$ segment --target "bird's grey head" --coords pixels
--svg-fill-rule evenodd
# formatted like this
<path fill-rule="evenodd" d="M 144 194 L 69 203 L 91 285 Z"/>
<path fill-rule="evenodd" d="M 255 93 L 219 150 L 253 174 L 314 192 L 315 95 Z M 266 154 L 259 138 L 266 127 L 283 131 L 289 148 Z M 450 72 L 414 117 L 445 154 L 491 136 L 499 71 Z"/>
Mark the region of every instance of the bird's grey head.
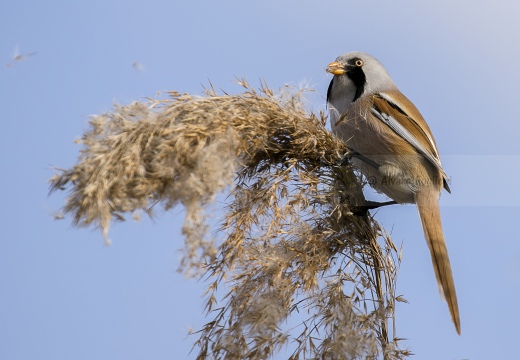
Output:
<path fill-rule="evenodd" d="M 344 112 L 348 106 L 362 96 L 378 92 L 396 89 L 395 85 L 387 71 L 379 61 L 370 55 L 365 53 L 356 51 L 341 55 L 327 67 L 327 72 L 335 74 L 329 86 L 327 94 L 327 102 L 340 112 L 340 114 Z"/>

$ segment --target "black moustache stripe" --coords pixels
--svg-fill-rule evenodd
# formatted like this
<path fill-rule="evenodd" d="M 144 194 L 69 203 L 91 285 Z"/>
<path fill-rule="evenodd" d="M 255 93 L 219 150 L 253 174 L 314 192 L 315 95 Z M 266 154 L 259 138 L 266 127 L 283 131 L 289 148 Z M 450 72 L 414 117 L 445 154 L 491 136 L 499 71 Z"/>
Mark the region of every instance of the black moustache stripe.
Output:
<path fill-rule="evenodd" d="M 353 101 L 355 101 L 363 94 L 366 82 L 366 77 L 361 67 L 355 67 L 355 68 L 348 72 L 346 73 L 353 82 L 356 88 L 356 92 Z"/>
<path fill-rule="evenodd" d="M 328 87 L 327 94 L 327 103 L 330 103 L 331 99 L 331 93 L 334 80 L 335 77 L 333 77 Z"/>

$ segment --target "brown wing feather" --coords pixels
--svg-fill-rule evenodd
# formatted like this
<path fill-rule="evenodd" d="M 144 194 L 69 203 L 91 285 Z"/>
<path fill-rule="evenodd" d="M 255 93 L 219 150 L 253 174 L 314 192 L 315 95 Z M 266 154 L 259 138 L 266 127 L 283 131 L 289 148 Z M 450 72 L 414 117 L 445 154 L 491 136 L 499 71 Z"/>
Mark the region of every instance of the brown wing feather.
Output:
<path fill-rule="evenodd" d="M 385 113 L 389 114 L 412 134 L 434 157 L 439 158 L 435 141 L 429 127 L 419 111 L 408 98 L 398 91 L 387 91 L 387 92 L 373 95 L 372 100 L 375 106 Z M 396 110 L 398 111 L 392 111 L 392 108 Z"/>
<path fill-rule="evenodd" d="M 392 121 L 406 130 L 414 148 L 425 156 L 440 172 L 443 179 L 444 188 L 451 193 L 448 183 L 448 178 L 442 167 L 436 144 L 430 129 L 426 122 L 418 110 L 409 99 L 397 90 L 391 90 L 372 95 L 370 98 L 375 109 L 379 112 L 384 114 L 391 115 Z"/>

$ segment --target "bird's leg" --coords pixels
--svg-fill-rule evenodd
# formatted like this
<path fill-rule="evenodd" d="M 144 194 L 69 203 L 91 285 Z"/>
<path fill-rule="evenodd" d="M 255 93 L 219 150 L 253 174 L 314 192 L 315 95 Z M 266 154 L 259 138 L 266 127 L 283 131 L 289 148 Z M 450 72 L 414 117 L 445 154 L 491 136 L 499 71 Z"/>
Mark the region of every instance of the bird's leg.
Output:
<path fill-rule="evenodd" d="M 349 151 L 343 158 L 340 163 L 341 166 L 345 166 L 352 157 L 355 157 L 373 167 L 377 170 L 381 169 L 381 165 L 370 159 L 362 155 L 358 152 L 348 147 Z M 359 210 L 353 212 L 358 215 L 366 214 L 370 210 L 376 209 L 385 206 L 399 204 L 395 201 L 380 202 L 371 201 L 363 199 L 364 201 L 363 205 L 359 206 Z"/>
<path fill-rule="evenodd" d="M 389 205 L 393 205 L 398 204 L 396 201 L 378 202 L 366 200 L 362 206 L 356 206 L 358 207 L 351 208 L 351 210 L 354 215 L 361 216 L 365 216 L 367 215 L 369 210 L 377 209 L 378 208 Z"/>
<path fill-rule="evenodd" d="M 395 201 L 393 201 L 379 202 L 366 200 L 364 207 L 368 210 L 376 209 L 385 206 L 399 204 Z"/>

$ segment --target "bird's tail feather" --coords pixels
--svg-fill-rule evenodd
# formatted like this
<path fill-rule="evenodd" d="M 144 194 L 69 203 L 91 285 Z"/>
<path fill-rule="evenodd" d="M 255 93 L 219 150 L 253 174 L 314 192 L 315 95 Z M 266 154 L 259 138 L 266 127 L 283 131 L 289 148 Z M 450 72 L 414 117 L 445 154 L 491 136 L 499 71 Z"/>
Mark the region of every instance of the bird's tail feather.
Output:
<path fill-rule="evenodd" d="M 438 192 L 428 188 L 420 190 L 416 195 L 416 200 L 427 243 L 430 250 L 433 266 L 440 291 L 444 298 L 447 302 L 452 319 L 458 334 L 460 334 L 460 320 L 456 292 L 450 263 L 443 233 L 442 228 L 438 198 Z"/>

